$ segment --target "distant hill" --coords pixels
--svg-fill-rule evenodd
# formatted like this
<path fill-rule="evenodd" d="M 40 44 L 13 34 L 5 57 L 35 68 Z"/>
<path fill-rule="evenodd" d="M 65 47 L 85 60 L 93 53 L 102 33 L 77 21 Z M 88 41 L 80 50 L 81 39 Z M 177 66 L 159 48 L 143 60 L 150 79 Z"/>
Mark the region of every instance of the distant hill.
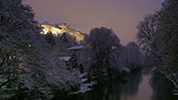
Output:
<path fill-rule="evenodd" d="M 77 40 L 78 42 L 84 39 L 85 35 L 86 34 L 80 31 L 78 30 L 80 29 L 77 29 L 71 26 L 66 24 L 66 23 L 51 24 L 50 24 L 46 21 L 42 23 L 41 24 L 42 30 L 41 34 L 48 34 L 46 33 L 50 32 L 54 35 L 57 36 L 58 34 L 61 35 L 64 33 L 67 33 L 76 38 L 76 42 Z"/>

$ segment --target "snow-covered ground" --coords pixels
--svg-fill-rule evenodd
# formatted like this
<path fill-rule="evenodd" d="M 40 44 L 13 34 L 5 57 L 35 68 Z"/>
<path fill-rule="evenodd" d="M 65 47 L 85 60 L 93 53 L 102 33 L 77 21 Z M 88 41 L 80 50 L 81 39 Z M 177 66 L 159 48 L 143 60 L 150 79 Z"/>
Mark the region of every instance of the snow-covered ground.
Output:
<path fill-rule="evenodd" d="M 82 45 L 78 45 L 80 46 L 73 46 L 67 49 L 72 50 L 77 50 L 84 49 L 84 46 Z"/>
<path fill-rule="evenodd" d="M 79 73 L 80 81 L 81 82 L 80 89 L 76 92 L 72 93 L 74 94 L 85 93 L 88 91 L 90 91 L 92 86 L 98 84 L 94 81 L 91 81 L 89 84 L 87 81 L 87 76 L 86 78 L 87 73 L 82 73 L 84 74 Z"/>

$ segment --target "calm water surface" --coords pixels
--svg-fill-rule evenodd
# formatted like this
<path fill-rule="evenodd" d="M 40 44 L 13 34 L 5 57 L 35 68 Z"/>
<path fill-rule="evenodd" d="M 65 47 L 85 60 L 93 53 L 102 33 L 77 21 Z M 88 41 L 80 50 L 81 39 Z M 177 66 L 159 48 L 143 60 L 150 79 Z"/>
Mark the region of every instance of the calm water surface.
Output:
<path fill-rule="evenodd" d="M 119 80 L 116 81 L 106 85 L 104 87 L 98 88 L 94 90 L 89 92 L 85 95 L 80 98 L 79 100 L 178 100 L 178 97 L 173 95 L 172 94 L 172 88 L 168 81 L 161 76 L 162 75 L 156 74 L 154 78 L 153 76 L 149 74 L 148 75 L 144 75 L 140 72 L 136 72 L 134 73 L 128 77 L 128 82 L 123 82 Z"/>

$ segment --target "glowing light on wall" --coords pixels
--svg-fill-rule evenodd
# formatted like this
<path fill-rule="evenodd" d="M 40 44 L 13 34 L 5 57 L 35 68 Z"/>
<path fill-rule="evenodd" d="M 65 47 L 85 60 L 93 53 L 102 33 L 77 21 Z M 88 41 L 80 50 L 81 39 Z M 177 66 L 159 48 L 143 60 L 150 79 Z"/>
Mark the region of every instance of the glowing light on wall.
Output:
<path fill-rule="evenodd" d="M 49 25 L 41 25 L 42 29 L 42 32 L 39 33 L 44 34 L 46 34 L 50 32 L 52 32 L 53 35 L 57 36 L 58 34 L 62 35 L 64 32 L 67 33 L 76 38 L 76 42 L 77 40 L 78 42 L 82 40 L 84 40 L 85 35 L 83 34 L 85 33 L 82 33 L 73 29 L 68 28 L 67 25 L 63 24 L 55 26 Z"/>

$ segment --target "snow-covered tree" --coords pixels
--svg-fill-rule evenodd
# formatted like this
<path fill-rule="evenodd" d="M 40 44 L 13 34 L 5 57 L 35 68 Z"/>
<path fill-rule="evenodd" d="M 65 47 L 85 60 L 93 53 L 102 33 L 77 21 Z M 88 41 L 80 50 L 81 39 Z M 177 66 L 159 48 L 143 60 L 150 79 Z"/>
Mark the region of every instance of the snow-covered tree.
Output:
<path fill-rule="evenodd" d="M 177 28 L 178 24 L 178 1 L 176 0 L 166 0 L 163 4 L 163 5 L 160 11 L 158 11 L 159 19 L 159 26 L 161 31 L 160 38 L 161 42 L 162 40 L 161 45 L 161 53 L 162 53 L 166 56 L 168 56 L 168 60 L 169 58 L 171 64 L 169 65 L 172 67 L 176 68 L 178 71 L 178 59 L 177 61 L 178 55 L 178 26 Z"/>
<path fill-rule="evenodd" d="M 87 43 L 90 47 L 93 52 L 93 57 L 92 57 L 94 65 L 93 63 L 93 69 L 97 79 L 98 80 L 100 81 L 103 80 L 105 75 L 103 74 L 105 73 L 109 75 L 111 74 L 110 71 L 110 59 L 111 61 L 110 57 L 112 53 L 113 53 L 120 48 L 120 40 L 115 34 L 112 30 L 104 27 L 100 27 L 102 28 L 95 28 L 91 30 L 89 36 L 85 38 L 85 39 Z"/>
<path fill-rule="evenodd" d="M 178 10 L 178 1 L 176 0 L 165 0 L 165 1 L 162 6 L 161 10 L 157 11 L 154 15 L 147 17 L 137 26 L 138 30 L 137 36 L 139 44 L 146 50 L 148 51 L 147 56 L 152 56 L 151 60 L 152 59 L 158 63 L 154 63 L 154 67 L 155 65 L 157 69 L 166 76 L 166 78 L 170 80 L 174 85 L 177 90 L 178 90 L 178 78 L 176 72 L 177 74 L 178 69 L 177 64 L 178 66 L 178 59 L 177 61 L 178 55 L 177 57 L 178 46 L 177 42 L 178 34 L 177 35 L 178 18 L 177 14 Z"/>
<path fill-rule="evenodd" d="M 143 58 L 142 57 L 141 52 L 140 54 L 139 48 L 135 42 L 129 42 L 128 44 L 127 42 L 126 49 L 126 59 L 127 63 L 126 67 L 130 69 L 140 68 L 139 67 L 141 66 L 142 62 L 141 62 Z"/>
<path fill-rule="evenodd" d="M 38 30 L 37 24 L 33 19 L 34 15 L 32 12 L 30 7 L 22 5 L 21 0 L 13 0 L 15 1 L 9 0 L 2 0 L 0 3 L 1 8 L 0 11 L 0 20 L 1 18 L 0 27 L 0 51 L 1 57 L 0 55 L 1 63 L 0 61 L 1 69 L 1 73 L 6 73 L 6 77 L 7 75 L 9 80 L 10 79 L 13 77 L 14 77 L 19 74 L 18 68 L 19 69 L 20 69 L 24 66 L 24 62 L 23 61 L 27 60 L 28 57 L 25 57 L 29 55 L 33 52 L 33 47 L 32 45 L 33 41 L 32 37 L 35 35 L 35 31 L 32 30 Z"/>
<path fill-rule="evenodd" d="M 22 93 L 22 95 L 26 94 L 25 91 L 28 90 L 28 93 L 39 89 L 35 89 L 36 85 L 41 87 L 38 83 L 37 79 L 34 77 L 32 81 L 32 76 L 34 71 L 32 67 L 30 66 L 33 66 L 33 58 L 35 55 L 34 42 L 34 38 L 39 31 L 38 29 L 37 23 L 34 19 L 34 14 L 31 9 L 28 5 L 23 5 L 21 0 L 1 0 L 0 3 L 1 8 L 0 11 L 0 38 L 0 60 L 1 69 L 0 72 L 0 78 L 2 81 L 0 85 L 1 90 L 2 94 L 0 95 L 1 99 L 5 99 L 12 98 L 12 97 L 19 98 L 19 95 Z M 22 92 L 19 91 L 23 91 L 23 94 Z M 35 72 L 34 75 L 36 75 Z"/>
<path fill-rule="evenodd" d="M 143 21 L 139 22 L 139 23 L 136 28 L 138 29 L 138 33 L 136 35 L 138 42 L 139 46 L 144 50 L 148 51 L 156 55 L 156 52 L 160 50 L 159 49 L 158 44 L 156 40 L 158 37 L 159 32 L 158 23 L 158 19 L 156 14 L 152 15 L 149 15 L 145 16 Z"/>
<path fill-rule="evenodd" d="M 70 72 L 65 69 L 66 67 L 63 61 L 60 60 L 58 55 L 63 54 L 61 49 L 66 46 L 59 46 L 60 42 L 56 44 L 55 43 L 55 47 L 50 46 L 50 44 L 46 41 L 44 36 L 40 34 L 40 27 L 39 29 L 38 24 L 34 19 L 34 14 L 30 6 L 22 4 L 22 0 L 1 0 L 0 3 L 0 93 L 0 99 L 14 99 L 12 100 L 21 99 L 29 99 L 33 100 L 36 99 L 51 99 L 55 97 L 55 89 L 57 89 L 59 95 L 62 92 L 68 91 L 78 85 L 77 76 L 74 72 Z"/>
<path fill-rule="evenodd" d="M 157 14 L 151 14 L 153 15 L 149 15 L 145 16 L 143 21 L 139 22 L 139 24 L 135 27 L 138 29 L 138 33 L 136 35 L 139 46 L 142 50 L 143 55 L 145 56 L 146 60 L 145 65 L 147 65 L 146 63 L 150 63 L 148 64 L 154 63 L 153 66 L 155 66 L 159 65 L 162 61 L 161 62 L 160 57 L 163 56 L 159 54 L 160 52 L 160 42 L 162 41 L 158 40 L 160 33 L 160 29 L 158 25 L 159 21 L 158 16 Z M 149 61 L 151 62 L 148 62 Z"/>
<path fill-rule="evenodd" d="M 166 71 L 165 73 L 168 79 L 172 81 L 172 82 L 175 86 L 177 89 L 176 93 L 178 93 L 178 78 L 176 73 L 178 72 L 178 59 L 177 61 L 178 55 L 178 1 L 176 0 L 165 0 L 165 1 L 162 6 L 161 10 L 157 12 L 159 16 L 159 23 L 160 33 L 160 38 L 157 40 L 163 41 L 160 43 L 161 47 L 160 54 L 163 54 L 165 60 L 166 58 L 167 62 L 165 65 L 166 67 Z"/>

